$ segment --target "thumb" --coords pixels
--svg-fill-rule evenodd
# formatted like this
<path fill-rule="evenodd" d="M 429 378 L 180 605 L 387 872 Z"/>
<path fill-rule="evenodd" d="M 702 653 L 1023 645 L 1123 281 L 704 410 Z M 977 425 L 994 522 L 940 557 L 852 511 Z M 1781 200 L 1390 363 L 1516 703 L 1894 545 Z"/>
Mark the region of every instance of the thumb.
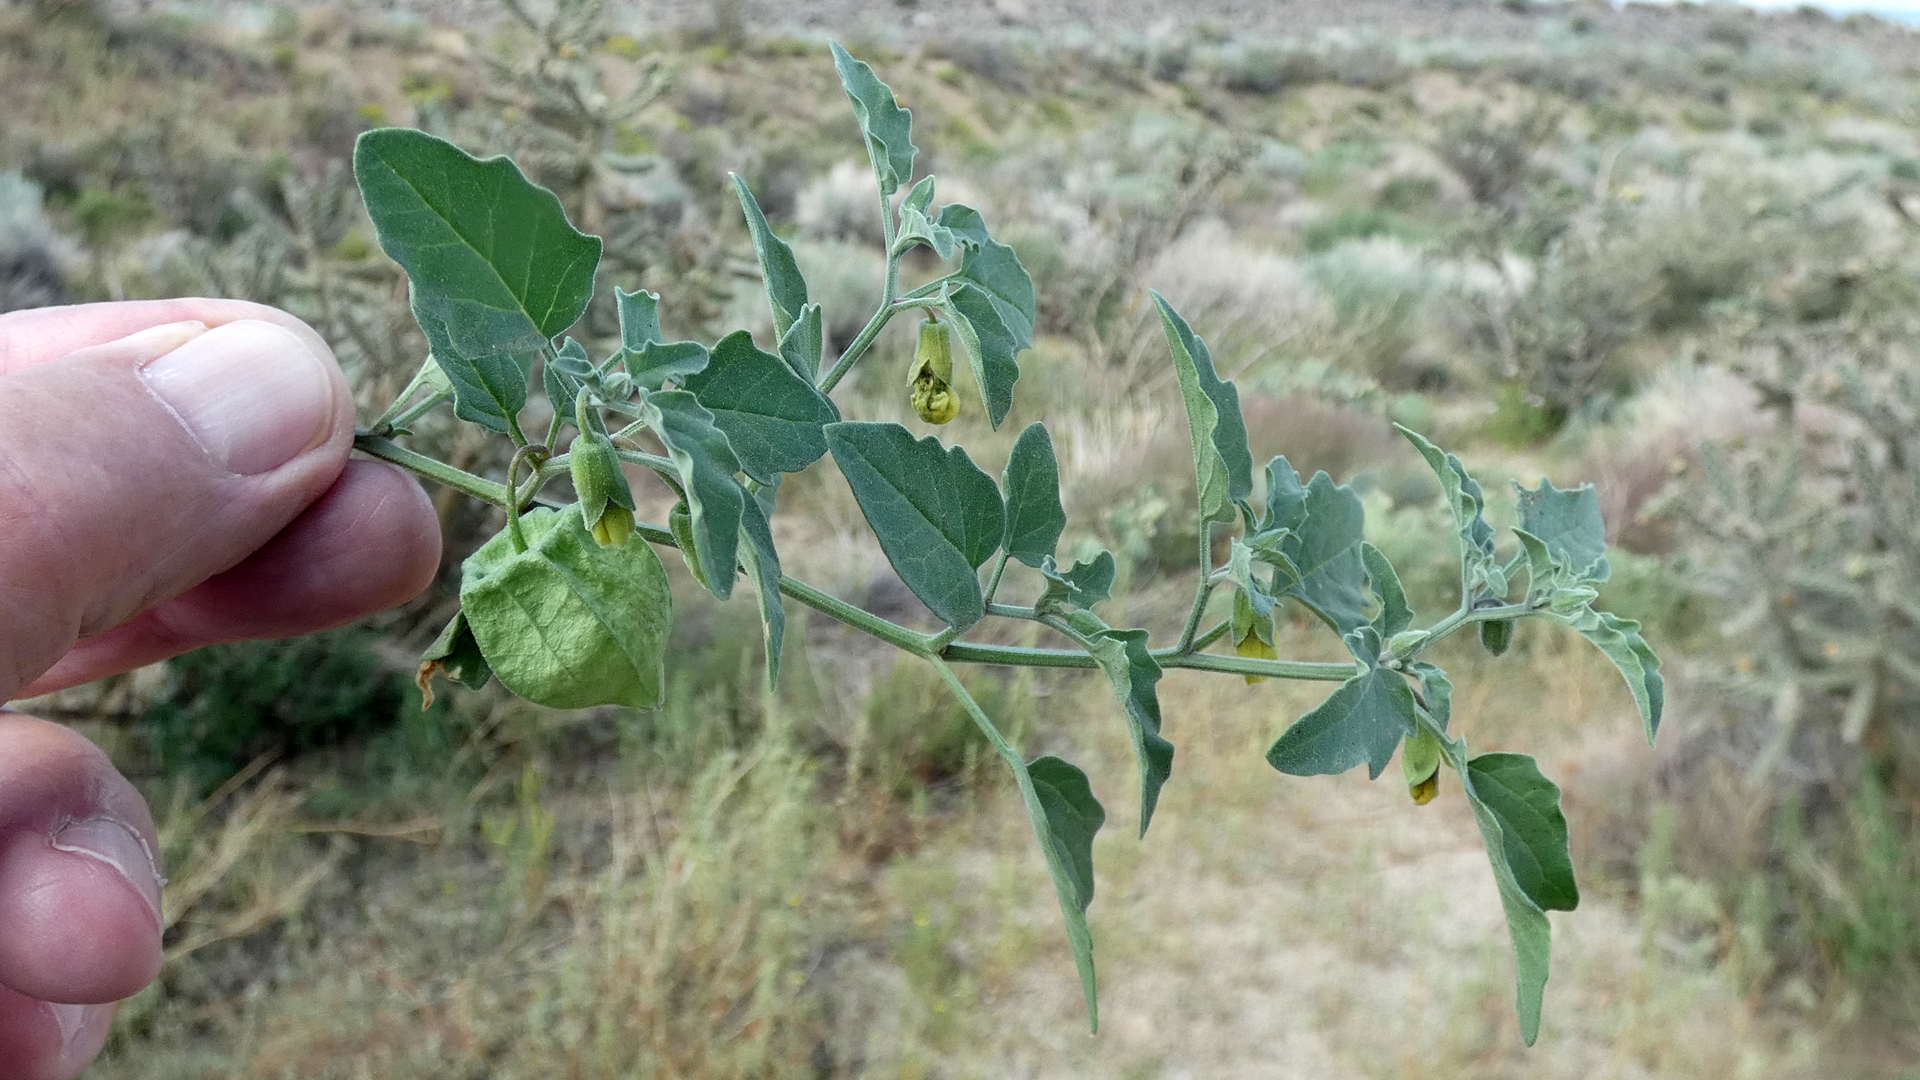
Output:
<path fill-rule="evenodd" d="M 0 702 L 52 664 L 82 637 L 91 636 L 236 564 L 277 533 L 330 485 L 344 466 L 352 435 L 353 407 L 342 376 L 326 346 L 274 323 L 246 319 L 210 328 L 196 321 L 159 326 L 0 378 Z"/>

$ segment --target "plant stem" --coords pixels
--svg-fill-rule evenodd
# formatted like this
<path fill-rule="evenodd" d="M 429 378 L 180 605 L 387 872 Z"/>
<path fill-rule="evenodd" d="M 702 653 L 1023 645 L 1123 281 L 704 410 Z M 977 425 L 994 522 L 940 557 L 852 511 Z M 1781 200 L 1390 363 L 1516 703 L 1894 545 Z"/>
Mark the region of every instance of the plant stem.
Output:
<path fill-rule="evenodd" d="M 993 607 L 992 601 L 1001 581 L 1011 554 L 1003 549 L 999 555 L 983 595 L 989 607 Z"/>
<path fill-rule="evenodd" d="M 958 662 L 1027 667 L 1091 669 L 1099 665 L 1083 650 L 1044 649 L 938 640 L 940 636 L 921 633 L 846 603 L 806 583 L 783 575 L 779 588 L 786 595 L 837 620 L 916 655 Z M 526 486 L 528 490 L 516 501 L 507 487 L 417 453 L 384 438 L 363 433 L 356 436 L 354 448 L 500 508 L 525 501 L 564 467 L 565 454 L 544 462 Z M 1194 652 L 1226 632 L 1224 622 L 1181 647 L 1150 650 L 1160 666 L 1302 680 L 1343 681 L 1357 672 L 1354 664 L 1229 657 Z M 1523 604 L 1454 615 L 1434 629 L 1448 632 L 1468 622 L 1527 614 Z M 636 521 L 635 530 L 650 542 L 678 548 L 672 533 L 664 527 Z M 622 450 L 619 457 L 652 467 L 671 469 L 671 462 L 655 455 Z M 1013 618 L 1036 619 L 1033 608 L 992 604 L 989 613 Z"/>
<path fill-rule="evenodd" d="M 821 380 L 819 388 L 823 394 L 829 394 L 865 352 L 893 315 L 895 309 L 888 303 L 879 309 L 842 354 Z"/>
<path fill-rule="evenodd" d="M 1484 622 L 1523 617 L 1533 613 L 1534 609 L 1523 603 L 1476 609 L 1463 607 L 1427 629 L 1429 636 L 1422 645 L 1423 649 L 1450 635 L 1466 625 Z"/>
<path fill-rule="evenodd" d="M 1002 757 L 1013 768 L 1024 798 L 1032 811 L 1038 809 L 1037 795 L 1033 790 L 1026 762 L 987 715 L 950 666 L 937 657 L 928 657 L 938 674 L 977 726 Z"/>
<path fill-rule="evenodd" d="M 1211 558 L 1211 523 L 1203 521 L 1200 527 L 1200 536 L 1198 546 L 1198 565 L 1199 579 L 1194 600 L 1177 647 L 1178 652 L 1184 653 L 1195 649 L 1195 637 L 1213 589 Z"/>
<path fill-rule="evenodd" d="M 1181 654 L 1171 647 L 1149 651 L 1163 669 L 1177 668 L 1310 681 L 1344 681 L 1359 672 L 1359 664 L 1351 663 L 1270 660 L 1202 654 Z M 1009 666 L 1066 669 L 1096 669 L 1099 665 L 1094 658 L 1082 650 L 1052 649 L 956 642 L 944 646 L 939 655 L 948 661 Z"/>
<path fill-rule="evenodd" d="M 1362 666 L 1356 662 L 1318 662 L 1262 659 L 1199 653 L 1173 654 L 1171 650 L 1152 650 L 1151 653 L 1163 668 L 1178 668 L 1309 681 L 1344 681 L 1362 672 Z"/>
<path fill-rule="evenodd" d="M 642 451 L 616 448 L 615 454 L 621 460 L 641 465 L 657 472 L 665 472 L 677 476 L 676 466 L 670 459 Z"/>
<path fill-rule="evenodd" d="M 444 403 L 453 400 L 453 394 L 449 392 L 435 394 L 404 410 L 384 424 L 387 430 L 403 429 L 410 423 Z"/>
<path fill-rule="evenodd" d="M 403 447 L 386 438 L 362 432 L 355 435 L 354 448 L 372 457 L 391 463 L 495 506 L 506 507 L 511 500 L 511 493 L 505 485 L 498 484 Z"/>
<path fill-rule="evenodd" d="M 840 621 L 916 655 L 932 657 L 931 637 L 897 624 L 840 600 L 799 580 L 782 575 L 779 587 L 783 593 Z M 670 533 L 666 542 L 672 542 Z"/>
<path fill-rule="evenodd" d="M 1231 620 L 1221 620 L 1196 638 L 1191 646 L 1191 650 L 1197 653 L 1227 633 L 1231 627 Z"/>
<path fill-rule="evenodd" d="M 384 433 L 404 425 L 404 417 L 409 419 L 418 413 L 409 414 L 406 405 L 407 400 L 421 387 L 431 383 L 431 373 L 436 368 L 430 355 L 420 366 L 407 385 L 368 430 Z M 435 394 L 433 400 L 435 404 L 444 399 L 443 395 Z"/>

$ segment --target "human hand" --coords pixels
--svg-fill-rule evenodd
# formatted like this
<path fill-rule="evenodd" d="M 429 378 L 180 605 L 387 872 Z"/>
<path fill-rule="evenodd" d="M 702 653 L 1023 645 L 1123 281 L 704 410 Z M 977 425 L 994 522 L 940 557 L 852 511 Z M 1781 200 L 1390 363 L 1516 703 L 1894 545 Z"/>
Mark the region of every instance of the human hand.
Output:
<path fill-rule="evenodd" d="M 437 521 L 427 497 L 410 477 L 384 464 L 348 460 L 354 422 L 351 396 L 326 344 L 306 325 L 275 309 L 233 301 L 179 300 L 75 306 L 0 314 L 0 702 L 38 695 L 222 641 L 293 636 L 341 624 L 405 601 L 429 584 L 440 558 Z M 154 824 L 140 797 L 97 748 L 64 727 L 0 711 L 0 1080 L 64 1080 L 78 1075 L 103 1047 L 115 1003 L 152 981 L 160 967 L 161 891 Z"/>

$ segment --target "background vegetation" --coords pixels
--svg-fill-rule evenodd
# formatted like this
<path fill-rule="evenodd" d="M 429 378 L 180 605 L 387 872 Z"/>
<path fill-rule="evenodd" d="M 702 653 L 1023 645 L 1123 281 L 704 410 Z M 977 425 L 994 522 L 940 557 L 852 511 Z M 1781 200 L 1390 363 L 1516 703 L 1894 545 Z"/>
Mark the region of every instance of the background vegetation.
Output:
<path fill-rule="evenodd" d="M 1416 601 L 1439 607 L 1454 571 L 1415 555 L 1443 531 L 1436 489 L 1387 422 L 1426 428 L 1486 475 L 1599 483 L 1618 555 L 1607 604 L 1644 621 L 1673 674 L 1668 730 L 1650 754 L 1617 677 L 1583 645 L 1525 633 L 1501 662 L 1459 644 L 1455 710 L 1482 748 L 1531 748 L 1565 781 L 1587 905 L 1564 919 L 1541 1046 L 1519 1049 L 1496 901 L 1465 807 L 1449 796 L 1416 811 L 1392 783 L 1283 781 L 1258 752 L 1323 686 L 1222 687 L 1170 672 L 1161 699 L 1184 751 L 1152 845 L 1103 834 L 1096 905 L 1108 1023 L 1088 1042 L 1042 869 L 964 717 L 925 672 L 828 624 L 795 619 L 779 692 L 762 688 L 753 612 L 713 603 L 682 574 L 669 706 L 563 714 L 456 687 L 423 712 L 407 676 L 452 604 L 454 580 L 374 623 L 295 643 L 226 646 L 34 703 L 106 745 L 157 805 L 169 860 L 167 969 L 124 1013 L 100 1077 L 1920 1076 L 1920 368 L 1913 353 L 1920 274 L 1920 50 L 1910 32 L 1862 18 L 1512 3 L 1456 7 L 1457 26 L 1411 4 L 1403 32 L 1181 25 L 1094 35 L 994 7 L 1016 26 L 932 33 L 913 6 L 833 28 L 913 105 L 944 195 L 980 205 L 1035 275 L 1043 307 L 1007 432 L 1044 413 L 1060 444 L 1070 537 L 1123 552 L 1121 601 L 1134 624 L 1177 628 L 1192 585 L 1169 572 L 1193 546 L 1170 509 L 1192 498 L 1171 367 L 1143 290 L 1155 286 L 1190 317 L 1240 388 L 1256 450 L 1359 481 Z M 463 25 L 318 7 L 190 18 L 117 15 L 85 3 L 0 4 L 0 307 L 207 292 L 282 304 L 321 328 L 377 409 L 422 354 L 397 270 L 378 255 L 344 166 L 358 130 L 407 122 L 521 161 L 610 245 L 587 334 L 611 334 L 610 284 L 659 290 L 669 331 L 704 336 L 766 318 L 726 171 L 748 177 L 832 318 L 869 307 L 883 268 L 859 147 L 819 32 L 793 33 L 722 0 L 666 27 L 586 4 L 462 13 Z M 802 574 L 904 622 L 924 616 L 887 567 L 845 487 L 810 472 L 789 480 L 780 546 Z M 1066 749 L 1096 777 L 1125 775 L 1102 687 L 1068 673 L 979 674 L 977 691 L 1030 753 Z M 907 421 L 905 326 L 848 386 L 858 415 Z M 449 569 L 498 522 L 443 497 Z M 428 418 L 418 429 L 468 469 L 505 465 Z M 969 414 L 959 435 L 974 449 L 1010 446 Z M 1507 677 L 1544 687 L 1517 703 L 1487 690 Z"/>

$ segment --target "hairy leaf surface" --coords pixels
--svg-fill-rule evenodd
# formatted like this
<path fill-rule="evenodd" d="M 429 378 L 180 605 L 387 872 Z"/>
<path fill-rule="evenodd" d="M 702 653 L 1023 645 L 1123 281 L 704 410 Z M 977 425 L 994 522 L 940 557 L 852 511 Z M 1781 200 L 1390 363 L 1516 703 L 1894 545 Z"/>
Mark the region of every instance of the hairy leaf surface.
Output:
<path fill-rule="evenodd" d="M 836 68 L 863 134 L 882 196 L 890 196 L 902 185 L 910 182 L 917 149 L 911 141 L 911 112 L 899 105 L 891 89 L 876 76 L 869 65 L 852 57 L 838 42 L 829 42 Z"/>
<path fill-rule="evenodd" d="M 1089 651 L 1102 667 L 1126 714 L 1140 778 L 1139 835 L 1144 836 L 1153 814 L 1162 787 L 1170 775 L 1175 747 L 1161 735 L 1162 720 L 1156 687 L 1163 671 L 1148 651 L 1149 632 L 1141 629 L 1121 630 L 1103 628 L 1088 636 L 1093 644 Z"/>
<path fill-rule="evenodd" d="M 1536 906 L 1543 910 L 1573 910 L 1580 901 L 1571 863 L 1567 824 L 1560 806 L 1561 790 L 1540 772 L 1532 756 L 1514 753 L 1488 753 L 1469 759 L 1473 794 L 1498 819 L 1503 839 L 1502 850 L 1517 885 Z"/>
<path fill-rule="evenodd" d="M 1346 636 L 1349 650 L 1365 667 L 1365 671 L 1348 680 L 1319 706 L 1294 723 L 1269 749 L 1266 760 L 1280 772 L 1301 776 L 1338 774 L 1363 763 L 1368 766 L 1370 778 L 1377 778 L 1390 761 L 1401 739 L 1412 731 L 1415 723 L 1415 701 L 1411 688 L 1400 674 L 1377 664 L 1381 641 L 1371 626 L 1365 626 Z"/>
<path fill-rule="evenodd" d="M 428 337 L 431 353 L 454 386 L 456 415 L 504 433 L 525 403 L 532 358 L 579 318 L 591 297 L 602 241 L 574 230 L 553 192 L 532 183 L 505 156 L 479 160 L 447 141 L 412 129 L 384 128 L 362 133 L 354 150 L 354 172 L 382 248 L 408 273 L 413 313 Z"/>
<path fill-rule="evenodd" d="M 722 600 L 730 596 L 735 580 L 746 493 L 734 475 L 741 469 L 726 434 L 715 424 L 713 415 L 688 391 L 670 390 L 651 393 L 642 400 L 642 415 L 665 447 L 686 496 L 697 555 L 711 591 Z"/>
<path fill-rule="evenodd" d="M 1366 573 L 1361 554 L 1364 526 L 1364 508 L 1358 495 L 1348 485 L 1336 485 L 1325 472 L 1318 472 L 1305 488 L 1304 517 L 1297 529 L 1282 543 L 1282 550 L 1297 569 L 1301 579 L 1287 591 L 1344 636 L 1367 623 Z"/>
<path fill-rule="evenodd" d="M 1071 568 L 1062 571 L 1051 554 L 1044 558 L 1039 568 L 1048 582 L 1036 606 L 1041 613 L 1057 612 L 1074 609 L 1089 610 L 1096 604 L 1110 599 L 1111 589 L 1117 573 L 1116 561 L 1110 551 L 1103 550 L 1091 559 L 1076 561 Z"/>
<path fill-rule="evenodd" d="M 1007 533 L 1005 547 L 1010 556 L 1038 569 L 1052 555 L 1067 522 L 1060 500 L 1058 465 L 1049 433 L 1043 424 L 1036 422 L 1024 429 L 1015 444 L 1003 474 L 1003 487 L 1007 508 Z"/>
<path fill-rule="evenodd" d="M 1656 737 L 1664 705 L 1664 679 L 1660 671 L 1661 663 L 1639 632 L 1641 626 L 1638 622 L 1583 606 L 1570 613 L 1542 612 L 1544 616 L 1576 630 L 1602 651 L 1621 674 L 1632 694 L 1650 744 Z"/>
<path fill-rule="evenodd" d="M 1520 528 L 1542 541 L 1555 562 L 1581 581 L 1593 583 L 1604 582 L 1611 574 L 1605 552 L 1606 534 L 1596 490 L 1590 483 L 1564 492 L 1543 478 L 1536 489 L 1528 489 L 1515 484 L 1520 515 Z"/>
<path fill-rule="evenodd" d="M 758 499 L 749 498 L 744 501 L 741 527 L 743 542 L 739 550 L 740 561 L 755 591 L 760 609 L 769 689 L 777 690 L 785 624 L 784 606 L 780 590 L 781 569 L 766 513 Z"/>
<path fill-rule="evenodd" d="M 1530 898 L 1518 882 L 1505 855 L 1505 832 L 1498 815 L 1477 795 L 1470 767 L 1461 778 L 1490 860 L 1508 926 L 1516 968 L 1516 1007 L 1524 1041 L 1531 1047 L 1538 1037 L 1544 989 L 1549 973 L 1551 950 L 1551 929 L 1546 915 Z"/>
<path fill-rule="evenodd" d="M 1250 498 L 1252 489 L 1252 460 L 1235 384 L 1219 379 L 1206 344 L 1164 298 L 1154 291 L 1151 296 L 1160 313 L 1176 369 L 1187 414 L 1200 491 L 1200 512 L 1207 521 L 1233 521 L 1236 506 Z"/>
<path fill-rule="evenodd" d="M 760 266 L 773 321 L 776 338 L 783 338 L 808 304 L 808 289 L 790 246 L 773 232 L 746 182 L 736 174 L 730 174 Z"/>
<path fill-rule="evenodd" d="M 780 339 L 780 353 L 796 373 L 810 384 L 817 382 L 820 364 L 824 350 L 824 332 L 822 320 L 822 310 L 818 304 L 806 304 L 793 324 Z"/>
<path fill-rule="evenodd" d="M 910 431 L 897 424 L 848 421 L 826 426 L 825 440 L 892 566 L 907 586 L 937 617 L 956 627 L 967 628 L 984 616 L 984 601 L 975 571 L 1000 548 L 1005 529 L 1005 510 L 997 486 L 959 447 L 946 448 L 933 436 L 916 441 Z"/>
<path fill-rule="evenodd" d="M 1106 819 L 1104 810 L 1094 796 L 1084 771 L 1058 757 L 1044 756 L 1027 764 L 1022 786 L 1034 831 L 1042 846 L 1067 929 L 1068 940 L 1078 969 L 1092 1027 L 1097 1030 L 1098 1018 L 1092 935 L 1084 915 L 1095 894 L 1091 843 Z"/>
<path fill-rule="evenodd" d="M 686 377 L 683 385 L 713 414 L 713 423 L 725 432 L 743 471 L 764 483 L 781 473 L 801 471 L 827 452 L 823 426 L 839 420 L 837 409 L 812 384 L 799 377 L 784 360 L 757 348 L 747 330 L 731 333 L 714 346 L 705 369 Z"/>

